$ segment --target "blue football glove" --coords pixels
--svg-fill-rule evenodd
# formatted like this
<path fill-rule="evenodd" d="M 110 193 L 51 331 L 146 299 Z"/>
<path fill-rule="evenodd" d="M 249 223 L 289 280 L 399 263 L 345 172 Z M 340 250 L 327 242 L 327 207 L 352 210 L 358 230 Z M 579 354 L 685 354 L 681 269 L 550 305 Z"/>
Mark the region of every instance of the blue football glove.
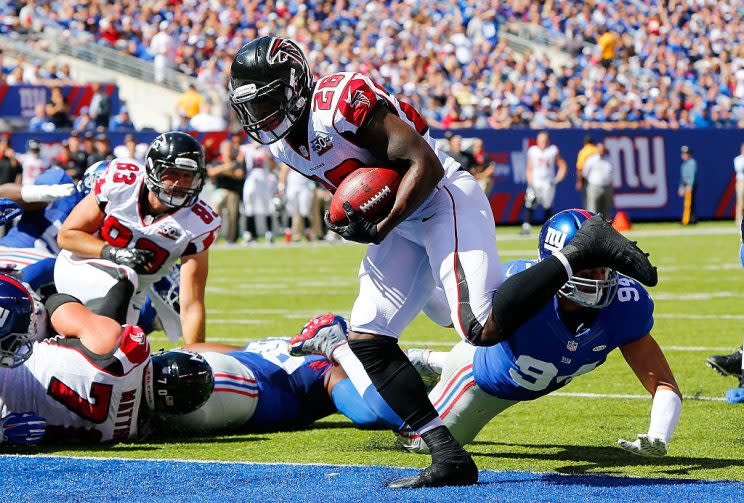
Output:
<path fill-rule="evenodd" d="M 23 444 L 35 444 L 40 442 L 43 438 L 46 431 L 46 426 L 47 422 L 45 418 L 35 415 L 31 412 L 17 413 L 14 412 L 7 415 L 0 420 L 2 435 L 2 443 L 18 445 Z"/>
<path fill-rule="evenodd" d="M 10 222 L 23 213 L 23 210 L 13 201 L 9 199 L 5 198 L 0 198 L 0 225 L 4 225 Z"/>

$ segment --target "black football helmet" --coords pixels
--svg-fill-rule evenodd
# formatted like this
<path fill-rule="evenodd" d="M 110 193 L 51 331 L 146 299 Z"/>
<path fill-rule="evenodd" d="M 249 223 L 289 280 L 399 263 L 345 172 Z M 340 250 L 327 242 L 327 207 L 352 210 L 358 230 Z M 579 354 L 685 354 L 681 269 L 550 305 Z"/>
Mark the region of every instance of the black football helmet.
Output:
<path fill-rule="evenodd" d="M 250 137 L 261 144 L 271 144 L 286 136 L 302 115 L 309 102 L 313 86 L 313 78 L 307 61 L 301 49 L 292 40 L 276 37 L 261 37 L 244 45 L 234 57 L 231 67 L 229 100 L 236 112 L 243 128 Z"/>
<path fill-rule="evenodd" d="M 160 134 L 151 144 L 147 152 L 145 161 L 146 167 L 146 175 L 145 182 L 147 187 L 161 202 L 173 208 L 190 206 L 194 204 L 206 181 L 205 153 L 200 143 L 188 134 L 176 131 Z M 163 180 L 163 174 L 170 169 L 190 172 L 194 175 L 189 186 L 174 185 L 176 186 L 166 185 Z"/>
<path fill-rule="evenodd" d="M 145 390 L 145 396 L 149 407 L 159 413 L 176 414 L 186 414 L 199 408 L 207 401 L 213 392 L 214 378 L 211 368 L 202 355 L 185 349 L 181 348 L 166 352 L 162 350 L 151 355 L 151 366 L 147 366 L 150 375 L 146 377 Z"/>

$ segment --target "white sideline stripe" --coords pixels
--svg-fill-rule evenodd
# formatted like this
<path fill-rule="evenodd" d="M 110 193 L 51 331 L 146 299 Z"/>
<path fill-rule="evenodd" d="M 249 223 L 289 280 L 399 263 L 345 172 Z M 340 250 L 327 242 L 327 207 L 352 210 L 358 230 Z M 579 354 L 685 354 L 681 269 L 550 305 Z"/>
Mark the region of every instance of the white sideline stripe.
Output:
<path fill-rule="evenodd" d="M 681 294 L 663 293 L 654 293 L 653 298 L 654 301 L 661 300 L 665 301 L 670 300 L 707 300 L 719 298 L 744 298 L 744 293 L 738 292 L 720 291 L 718 292 L 698 292 Z"/>
<path fill-rule="evenodd" d="M 547 395 L 548 396 L 553 396 L 577 398 L 596 398 L 629 399 L 639 399 L 650 400 L 652 396 L 648 395 L 618 394 L 583 393 L 581 392 L 555 392 Z M 683 400 L 702 401 L 725 401 L 725 398 L 721 397 L 690 396 L 684 395 Z"/>
<path fill-rule="evenodd" d="M 664 314 L 654 314 L 654 317 L 658 319 L 723 319 L 740 320 L 744 319 L 744 315 L 736 314 L 687 314 L 668 313 Z"/>

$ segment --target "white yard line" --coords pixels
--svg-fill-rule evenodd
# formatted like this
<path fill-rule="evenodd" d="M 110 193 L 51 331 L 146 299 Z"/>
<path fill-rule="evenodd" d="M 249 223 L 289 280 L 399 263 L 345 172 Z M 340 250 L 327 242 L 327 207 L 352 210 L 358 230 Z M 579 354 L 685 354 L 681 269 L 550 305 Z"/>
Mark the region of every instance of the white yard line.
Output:
<path fill-rule="evenodd" d="M 700 320 L 711 319 L 716 320 L 720 319 L 737 320 L 744 320 L 744 314 L 689 314 L 667 313 L 660 313 L 653 316 L 658 319 L 681 319 Z"/>
<path fill-rule="evenodd" d="M 553 392 L 546 396 L 552 396 L 576 398 L 600 398 L 623 399 L 638 399 L 649 400 L 651 399 L 650 395 L 618 394 L 585 393 L 577 392 Z M 692 395 L 694 396 L 683 396 L 684 400 L 703 401 L 725 401 L 725 398 L 721 397 L 709 397 Z"/>

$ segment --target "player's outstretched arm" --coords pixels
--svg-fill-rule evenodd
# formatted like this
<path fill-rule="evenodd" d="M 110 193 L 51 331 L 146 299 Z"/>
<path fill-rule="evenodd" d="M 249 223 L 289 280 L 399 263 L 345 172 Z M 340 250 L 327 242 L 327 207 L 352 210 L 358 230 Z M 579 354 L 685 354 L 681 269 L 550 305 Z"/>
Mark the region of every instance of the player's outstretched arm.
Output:
<path fill-rule="evenodd" d="M 559 183 L 563 181 L 567 173 L 567 164 L 565 160 L 558 154 L 556 161 L 558 167 L 558 171 L 555 178 L 555 183 Z"/>
<path fill-rule="evenodd" d="M 664 456 L 667 452 L 670 440 L 678 421 L 682 405 L 681 393 L 670 368 L 662 351 L 656 342 L 649 333 L 639 339 L 620 347 L 622 354 L 641 382 L 653 397 L 653 401 L 649 429 L 647 434 L 638 434 L 636 441 L 618 440 L 619 445 L 624 449 L 635 454 L 643 456 L 656 457 Z"/>
<path fill-rule="evenodd" d="M 420 134 L 393 113 L 385 106 L 380 105 L 375 108 L 370 118 L 356 133 L 355 142 L 367 149 L 382 162 L 405 171 L 396 195 L 396 199 L 390 214 L 377 225 L 377 235 L 379 242 L 397 225 L 413 213 L 427 198 L 444 175 L 444 170 L 440 161 L 431 147 Z"/>
<path fill-rule="evenodd" d="M 204 302 L 205 290 L 208 273 L 208 249 L 195 254 L 183 256 L 181 260 L 180 283 L 180 312 L 183 336 L 186 344 L 205 342 L 205 325 L 206 311 Z"/>
<path fill-rule="evenodd" d="M 63 224 L 59 231 L 57 241 L 60 248 L 68 250 L 81 257 L 88 258 L 100 258 L 102 249 L 107 243 L 94 235 L 101 227 L 105 214 L 100 210 L 94 194 L 92 192 L 77 204 Z"/>

